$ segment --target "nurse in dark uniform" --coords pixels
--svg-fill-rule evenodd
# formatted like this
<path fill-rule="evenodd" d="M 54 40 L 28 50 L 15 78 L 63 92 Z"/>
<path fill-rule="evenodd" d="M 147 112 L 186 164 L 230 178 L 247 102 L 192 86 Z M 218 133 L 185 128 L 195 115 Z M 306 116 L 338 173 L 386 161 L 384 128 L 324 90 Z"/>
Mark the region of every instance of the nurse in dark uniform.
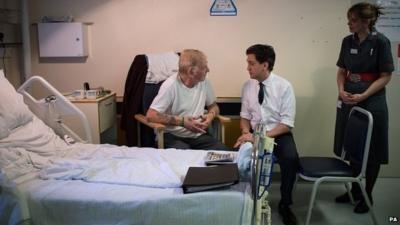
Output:
<path fill-rule="evenodd" d="M 337 83 L 339 94 L 338 100 L 334 146 L 335 154 L 340 156 L 343 139 L 344 131 L 349 113 L 353 106 L 359 106 L 371 112 L 374 120 L 368 163 L 366 171 L 366 191 L 372 203 L 372 191 L 380 169 L 380 164 L 388 164 L 388 113 L 386 100 L 385 87 L 391 79 L 391 74 L 394 69 L 391 51 L 390 41 L 382 34 L 376 31 L 374 27 L 375 23 L 382 12 L 382 8 L 376 5 L 364 2 L 353 5 L 347 12 L 349 30 L 352 34 L 343 39 L 340 53 L 337 65 L 339 68 L 337 74 Z M 354 209 L 354 213 L 367 213 L 369 209 L 364 200 L 359 186 L 353 183 L 351 192 L 357 203 Z M 358 175 L 361 169 L 361 164 L 356 162 L 350 161 L 354 174 Z M 345 203 L 350 202 L 349 196 L 345 193 L 334 200 L 339 203 Z"/>

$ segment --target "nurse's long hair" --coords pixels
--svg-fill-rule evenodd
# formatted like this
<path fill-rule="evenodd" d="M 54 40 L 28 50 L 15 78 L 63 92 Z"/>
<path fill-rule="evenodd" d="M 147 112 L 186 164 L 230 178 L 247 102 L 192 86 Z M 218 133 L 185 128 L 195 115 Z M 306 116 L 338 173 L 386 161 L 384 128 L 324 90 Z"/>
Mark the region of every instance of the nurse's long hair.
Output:
<path fill-rule="evenodd" d="M 382 11 L 384 8 L 378 5 L 365 2 L 361 2 L 361 3 L 354 4 L 354 5 L 350 7 L 347 13 L 348 17 L 350 14 L 354 14 L 360 19 L 369 21 L 369 26 L 370 30 L 372 30 L 379 16 L 384 14 Z"/>

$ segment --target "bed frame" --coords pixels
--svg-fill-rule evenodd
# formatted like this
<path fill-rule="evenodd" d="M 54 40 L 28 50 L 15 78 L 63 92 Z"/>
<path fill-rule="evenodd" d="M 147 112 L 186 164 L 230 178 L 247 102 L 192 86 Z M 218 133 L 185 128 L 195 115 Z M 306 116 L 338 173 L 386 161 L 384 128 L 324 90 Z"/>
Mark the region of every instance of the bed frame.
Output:
<path fill-rule="evenodd" d="M 255 141 L 254 142 L 252 155 L 251 170 L 252 197 L 253 199 L 253 224 L 260 225 L 271 224 L 271 210 L 269 206 L 267 198 L 268 196 L 268 189 L 271 183 L 273 163 L 274 163 L 273 150 L 274 144 L 274 139 L 265 136 L 265 128 L 263 124 L 258 124 L 254 134 Z"/>
<path fill-rule="evenodd" d="M 50 127 L 62 138 L 68 135 L 78 141 L 86 143 L 92 143 L 92 138 L 89 123 L 85 115 L 80 110 L 44 79 L 38 76 L 31 76 L 17 91 L 22 94 L 25 102 L 33 113 L 46 123 Z M 268 204 L 267 198 L 268 194 L 267 190 L 270 184 L 273 164 L 272 152 L 273 150 L 273 140 L 264 136 L 264 128 L 261 123 L 257 128 L 255 134 L 255 141 L 252 152 L 251 169 L 251 175 L 250 179 L 252 187 L 253 210 L 252 221 L 252 225 L 267 225 L 271 224 L 271 210 Z M 85 134 L 85 138 L 80 137 L 63 122 L 64 117 L 74 116 L 78 117 L 84 126 Z M 36 85 L 40 85 L 49 95 L 42 99 L 35 98 L 30 92 Z"/>
<path fill-rule="evenodd" d="M 57 135 L 64 139 L 66 134 L 67 135 L 80 142 L 87 143 L 92 143 L 92 136 L 90 126 L 88 120 L 83 112 L 81 111 L 74 105 L 62 94 L 44 79 L 39 76 L 32 76 L 25 82 L 21 86 L 17 91 L 23 95 L 25 102 L 33 113 L 37 116 L 56 132 Z M 83 138 L 78 135 L 64 123 L 64 117 L 78 117 L 85 130 L 85 137 Z M 31 90 L 38 85 L 46 91 L 47 97 L 40 99 L 36 98 L 31 94 Z"/>

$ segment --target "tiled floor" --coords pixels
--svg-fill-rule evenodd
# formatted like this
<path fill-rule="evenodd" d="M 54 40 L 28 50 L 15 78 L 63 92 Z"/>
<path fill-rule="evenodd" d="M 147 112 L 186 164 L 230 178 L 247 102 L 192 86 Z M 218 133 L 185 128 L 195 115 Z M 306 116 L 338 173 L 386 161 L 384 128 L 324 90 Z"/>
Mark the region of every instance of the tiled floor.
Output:
<path fill-rule="evenodd" d="M 326 183 L 321 185 L 317 194 L 316 200 L 311 218 L 311 225 L 364 225 L 373 224 L 369 213 L 365 214 L 357 214 L 353 213 L 353 206 L 349 204 L 338 204 L 334 202 L 334 198 L 338 195 L 344 193 L 345 189 L 344 185 L 338 184 Z M 400 224 L 400 178 L 379 178 L 375 187 L 373 195 L 374 199 L 374 210 L 380 225 L 387 225 Z M 298 219 L 300 225 L 305 224 L 305 221 L 312 188 L 312 183 L 299 181 L 294 192 L 294 202 L 292 208 Z M 269 191 L 269 201 L 272 211 L 272 225 L 283 225 L 277 211 L 277 206 L 280 199 L 279 182 L 274 182 Z M 390 217 L 397 219 L 399 222 L 390 222 Z"/>

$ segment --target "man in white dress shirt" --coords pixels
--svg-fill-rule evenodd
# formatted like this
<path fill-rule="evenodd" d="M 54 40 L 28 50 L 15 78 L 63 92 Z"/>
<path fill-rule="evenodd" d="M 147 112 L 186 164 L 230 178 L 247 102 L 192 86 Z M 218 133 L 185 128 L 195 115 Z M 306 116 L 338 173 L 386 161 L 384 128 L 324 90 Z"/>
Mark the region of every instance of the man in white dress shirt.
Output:
<path fill-rule="evenodd" d="M 293 225 L 297 224 L 297 220 L 290 208 L 292 201 L 292 192 L 298 168 L 298 154 L 291 130 L 294 126 L 295 110 L 295 97 L 293 89 L 291 85 L 288 81 L 272 72 L 275 61 L 275 54 L 274 49 L 270 46 L 257 44 L 248 48 L 246 52 L 248 65 L 247 68 L 251 79 L 246 82 L 243 87 L 241 104 L 240 123 L 242 134 L 238 139 L 235 145 L 236 148 L 243 143 L 248 141 L 253 142 L 253 136 L 252 131 L 254 131 L 258 123 L 263 123 L 266 127 L 266 135 L 275 139 L 276 145 L 274 149 L 274 154 L 277 158 L 281 169 L 281 200 L 279 204 L 279 212 L 285 225 Z"/>

